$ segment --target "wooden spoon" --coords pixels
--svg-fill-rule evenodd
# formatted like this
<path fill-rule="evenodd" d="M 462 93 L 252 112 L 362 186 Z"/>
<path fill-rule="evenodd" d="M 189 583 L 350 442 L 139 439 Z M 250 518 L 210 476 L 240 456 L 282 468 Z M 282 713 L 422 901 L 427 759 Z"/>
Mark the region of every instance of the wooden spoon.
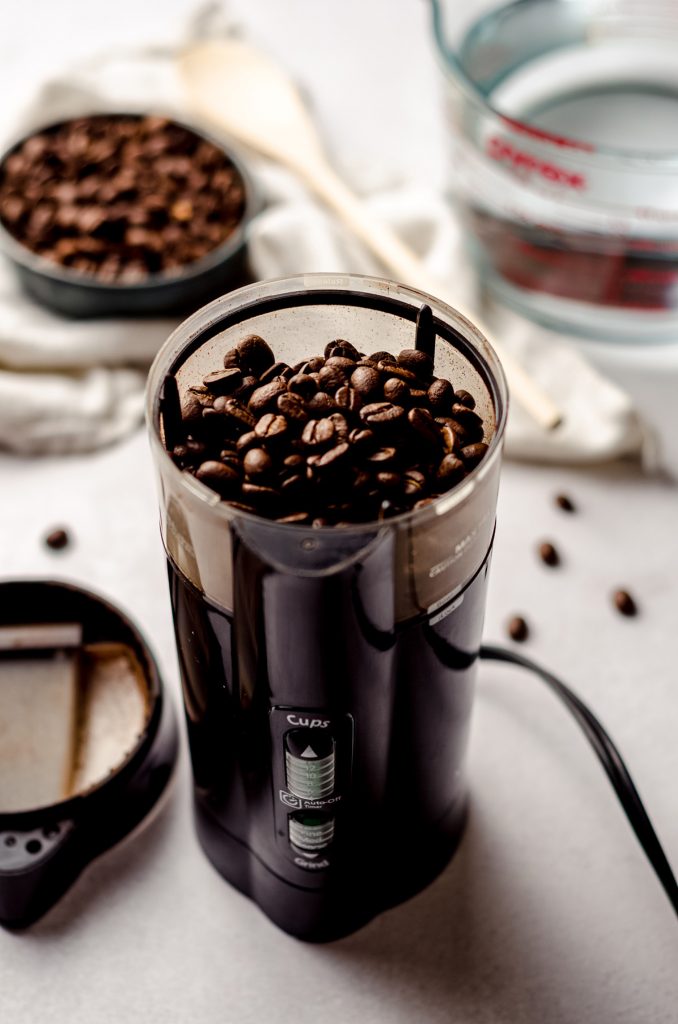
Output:
<path fill-rule="evenodd" d="M 265 55 L 235 38 L 192 45 L 181 57 L 180 70 L 191 104 L 197 112 L 252 149 L 290 168 L 333 210 L 363 243 L 399 281 L 444 299 L 470 320 L 489 338 L 489 333 L 475 316 L 467 313 L 444 284 L 429 273 L 419 258 L 395 234 L 389 227 L 375 218 L 330 167 L 315 127 L 298 92 L 287 75 Z M 561 420 L 561 414 L 551 399 L 512 356 L 491 339 L 504 368 L 511 392 L 537 423 L 545 429 L 553 429 Z"/>

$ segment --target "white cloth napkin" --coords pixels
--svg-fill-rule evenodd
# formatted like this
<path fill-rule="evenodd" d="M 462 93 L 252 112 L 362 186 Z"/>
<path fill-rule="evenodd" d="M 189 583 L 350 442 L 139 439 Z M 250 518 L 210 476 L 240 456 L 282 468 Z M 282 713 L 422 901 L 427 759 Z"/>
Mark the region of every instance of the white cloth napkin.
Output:
<path fill-rule="evenodd" d="M 121 438 L 141 422 L 145 369 L 174 325 L 172 320 L 66 320 L 39 307 L 21 292 L 10 265 L 0 263 L 0 447 L 23 453 L 64 453 L 91 450 Z M 588 463 L 642 452 L 644 440 L 630 397 L 594 370 L 566 340 L 513 314 L 484 303 L 481 315 L 562 408 L 565 422 L 554 432 L 545 433 L 513 402 L 507 432 L 508 456 L 555 462 Z M 255 275 L 260 279 L 314 271 L 333 272 L 384 273 L 365 250 L 288 172 L 254 157 L 249 163 L 266 205 L 250 228 L 250 260 Z M 149 48 L 133 53 L 115 54 L 93 60 L 44 85 L 28 110 L 5 133 L 8 139 L 54 120 L 93 111 L 155 109 L 192 119 L 185 107 L 172 51 Z M 424 259 L 437 278 L 451 280 L 470 309 L 482 307 L 455 217 L 444 197 L 413 182 L 364 196 L 371 210 L 394 228 Z M 215 21 L 199 10 L 189 34 L 216 34 Z"/>

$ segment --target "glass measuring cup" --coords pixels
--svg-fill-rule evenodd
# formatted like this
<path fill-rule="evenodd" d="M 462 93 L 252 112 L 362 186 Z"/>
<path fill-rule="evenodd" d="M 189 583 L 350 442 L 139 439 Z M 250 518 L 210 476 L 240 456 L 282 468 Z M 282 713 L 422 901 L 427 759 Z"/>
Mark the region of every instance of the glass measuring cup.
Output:
<path fill-rule="evenodd" d="M 482 2 L 466 7 L 451 0 L 432 0 L 435 39 L 447 82 L 446 95 L 454 134 L 455 192 L 472 252 L 486 283 L 501 300 L 549 326 L 605 339 L 647 342 L 678 340 L 678 121 L 678 8 L 661 0 L 521 0 L 510 3 Z"/>
<path fill-rule="evenodd" d="M 259 284 L 231 293 L 197 312 L 174 332 L 156 359 L 149 378 L 147 413 L 160 492 L 161 530 L 166 551 L 194 774 L 198 833 L 209 857 L 225 877 L 252 896 L 281 927 L 304 938 L 328 938 L 343 934 L 427 883 L 452 855 L 463 826 L 466 792 L 463 769 L 494 525 L 500 456 L 506 415 L 506 387 L 498 360 L 478 330 L 450 307 L 414 290 L 379 279 L 318 274 Z M 222 363 L 223 353 L 249 333 L 264 336 L 279 359 L 292 364 L 318 353 L 334 338 L 344 337 L 366 353 L 412 347 L 417 316 L 424 302 L 432 308 L 435 335 L 435 372 L 473 394 L 486 427 L 487 455 L 465 480 L 428 506 L 381 522 L 317 528 L 272 522 L 232 507 L 174 463 L 163 445 L 163 386 L 169 374 L 176 379 L 180 394 Z M 402 872 L 388 851 L 395 845 L 409 867 Z"/>

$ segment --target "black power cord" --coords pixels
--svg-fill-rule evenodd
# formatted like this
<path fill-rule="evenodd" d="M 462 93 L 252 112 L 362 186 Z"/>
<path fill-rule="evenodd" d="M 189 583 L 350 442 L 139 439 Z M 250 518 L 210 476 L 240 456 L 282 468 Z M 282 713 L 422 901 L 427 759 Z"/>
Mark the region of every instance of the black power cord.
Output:
<path fill-rule="evenodd" d="M 542 679 L 562 701 L 575 719 L 593 748 L 612 785 L 630 824 L 634 831 L 674 910 L 678 916 L 678 884 L 656 833 L 629 772 L 616 746 L 600 722 L 577 695 L 554 675 L 523 655 L 493 645 L 483 645 L 480 655 L 483 659 L 514 664 L 532 672 Z"/>

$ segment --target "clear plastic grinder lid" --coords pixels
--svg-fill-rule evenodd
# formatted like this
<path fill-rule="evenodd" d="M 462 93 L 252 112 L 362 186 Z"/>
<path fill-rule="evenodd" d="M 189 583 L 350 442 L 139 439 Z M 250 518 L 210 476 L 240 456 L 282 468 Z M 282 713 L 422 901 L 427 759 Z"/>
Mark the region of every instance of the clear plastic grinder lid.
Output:
<path fill-rule="evenodd" d="M 174 332 L 157 358 L 149 376 L 148 417 L 160 483 L 162 532 L 167 552 L 178 569 L 208 597 L 229 611 L 233 606 L 233 532 L 274 569 L 304 575 L 332 574 L 346 566 L 387 535 L 393 550 L 396 617 L 401 620 L 420 613 L 451 596 L 474 574 L 487 552 L 493 531 L 499 455 L 506 413 L 506 392 L 502 371 L 494 352 L 479 331 L 458 312 L 422 293 L 384 280 L 345 275 L 331 276 L 314 274 L 251 286 L 227 295 L 199 311 Z M 365 353 L 414 347 L 417 317 L 424 304 L 431 306 L 435 339 L 434 373 L 471 393 L 485 425 L 484 441 L 491 447 L 480 465 L 460 484 L 427 507 L 383 522 L 315 529 L 274 523 L 232 508 L 189 474 L 181 473 L 163 449 L 160 398 L 166 374 L 175 375 L 180 395 L 223 365 L 223 354 L 249 333 L 263 336 L 278 359 L 292 365 L 322 353 L 328 342 L 343 337 Z"/>

